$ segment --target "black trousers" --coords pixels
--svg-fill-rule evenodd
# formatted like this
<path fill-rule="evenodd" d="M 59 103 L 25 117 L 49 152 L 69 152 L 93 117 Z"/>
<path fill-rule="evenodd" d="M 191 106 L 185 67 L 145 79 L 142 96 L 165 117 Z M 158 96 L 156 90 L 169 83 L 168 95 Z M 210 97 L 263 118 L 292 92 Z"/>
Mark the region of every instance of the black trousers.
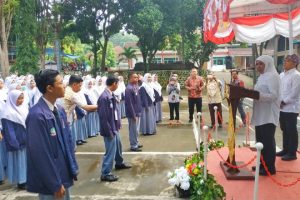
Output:
<path fill-rule="evenodd" d="M 189 119 L 192 120 L 193 120 L 194 108 L 195 104 L 196 105 L 197 113 L 200 112 L 202 112 L 202 98 L 188 98 L 189 112 Z"/>
<path fill-rule="evenodd" d="M 175 120 L 173 119 L 179 120 L 179 102 L 175 103 L 169 103 L 170 113 L 170 120 Z M 175 119 L 174 117 L 174 109 L 176 114 Z"/>
<path fill-rule="evenodd" d="M 266 124 L 259 126 L 255 126 L 256 140 L 257 142 L 261 142 L 263 144 L 262 155 L 267 167 L 270 172 L 275 172 L 276 170 L 275 166 L 276 154 L 276 145 L 274 136 L 275 134 L 276 127 L 274 124 L 268 123 L 270 124 Z M 260 168 L 263 168 L 262 164 L 261 163 Z"/>
<path fill-rule="evenodd" d="M 297 149 L 298 147 L 298 141 L 297 122 L 297 118 L 298 114 L 296 113 L 280 112 L 280 127 L 282 131 L 283 135 L 283 151 L 292 156 L 296 156 Z"/>
<path fill-rule="evenodd" d="M 217 116 L 219 126 L 220 125 L 222 125 L 222 107 L 221 103 L 211 103 L 213 104 L 208 104 L 210 113 L 211 121 L 211 125 L 214 126 L 215 124 L 215 112 L 214 107 L 217 106 L 217 111 L 219 114 Z"/>

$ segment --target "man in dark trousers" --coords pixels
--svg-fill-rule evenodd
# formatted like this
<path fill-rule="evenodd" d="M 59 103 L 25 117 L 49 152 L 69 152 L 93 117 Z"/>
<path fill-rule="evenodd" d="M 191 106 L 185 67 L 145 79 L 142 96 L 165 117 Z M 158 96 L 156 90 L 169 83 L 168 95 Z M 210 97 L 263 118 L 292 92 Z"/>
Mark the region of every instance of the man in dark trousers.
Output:
<path fill-rule="evenodd" d="M 129 79 L 129 83 L 126 88 L 125 93 L 125 106 L 126 116 L 128 120 L 130 148 L 131 151 L 140 151 L 143 146 L 143 145 L 139 144 L 138 137 L 140 120 L 141 112 L 142 111 L 141 102 L 139 91 L 138 81 L 139 79 L 138 75 L 135 73 L 131 73 Z"/>
<path fill-rule="evenodd" d="M 105 154 L 103 157 L 101 175 L 101 181 L 106 181 L 110 182 L 117 181 L 119 177 L 111 173 L 113 167 L 113 163 L 115 159 L 115 170 L 125 169 L 132 168 L 123 162 L 122 151 L 122 146 L 119 134 L 119 131 L 121 127 L 121 121 L 118 109 L 116 105 L 116 99 L 113 93 L 118 87 L 118 78 L 113 76 L 107 78 L 106 83 L 107 87 L 104 91 L 99 98 L 97 103 L 98 107 L 98 112 L 100 120 L 100 134 L 103 136 L 106 150 Z"/>
<path fill-rule="evenodd" d="M 64 92 L 63 79 L 56 70 L 47 69 L 41 71 L 35 75 L 35 79 L 38 89 L 43 95 L 39 100 L 37 104 L 30 109 L 26 122 L 27 136 L 26 140 L 27 144 L 27 190 L 30 192 L 39 193 L 39 200 L 49 200 L 61 198 L 65 200 L 71 199 L 69 189 L 73 184 L 73 180 L 77 180 L 78 166 L 75 157 L 70 130 L 68 125 L 66 115 L 62 107 L 60 107 L 55 103 L 58 98 L 64 97 Z"/>
<path fill-rule="evenodd" d="M 297 159 L 298 138 L 297 123 L 297 118 L 299 114 L 300 106 L 300 74 L 297 68 L 300 61 L 298 56 L 295 54 L 289 55 L 285 58 L 284 65 L 284 72 L 280 73 L 281 83 L 281 92 L 280 115 L 280 127 L 282 131 L 283 137 L 283 150 L 275 154 L 280 157 L 284 161 L 289 161 Z"/>

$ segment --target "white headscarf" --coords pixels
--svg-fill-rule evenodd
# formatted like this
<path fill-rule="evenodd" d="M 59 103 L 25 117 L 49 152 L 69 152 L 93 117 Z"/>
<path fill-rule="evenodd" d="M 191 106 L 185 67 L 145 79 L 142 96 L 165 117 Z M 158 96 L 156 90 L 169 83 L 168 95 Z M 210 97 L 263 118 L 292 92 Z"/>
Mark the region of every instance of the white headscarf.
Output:
<path fill-rule="evenodd" d="M 92 83 L 92 85 L 94 80 L 91 78 L 86 78 L 86 80 L 84 82 L 84 94 L 86 94 L 89 98 L 93 105 L 96 105 L 97 103 L 97 97 L 95 93 L 94 92 L 94 88 L 93 84 L 91 88 L 89 88 L 89 84 Z"/>
<path fill-rule="evenodd" d="M 163 94 L 161 93 L 162 87 L 158 81 L 155 81 L 155 78 L 156 74 L 153 74 L 152 77 L 152 83 L 151 84 L 154 89 L 158 92 L 159 96 L 160 96 Z"/>
<path fill-rule="evenodd" d="M 4 83 L 4 80 L 0 78 L 0 82 L 2 82 L 4 86 L 2 87 L 4 88 L 0 89 L 0 101 L 6 101 L 7 99 L 7 95 L 8 91 Z"/>
<path fill-rule="evenodd" d="M 0 114 L 3 113 L 4 111 L 5 106 L 5 102 L 2 100 L 0 100 Z M 0 132 L 2 130 L 2 126 L 1 121 L 2 116 L 0 115 Z"/>
<path fill-rule="evenodd" d="M 119 78 L 119 82 L 118 87 L 113 93 L 114 93 L 120 102 L 122 95 L 122 93 L 125 94 L 125 91 L 126 87 L 124 83 L 123 78 L 122 76 L 117 77 Z"/>
<path fill-rule="evenodd" d="M 16 105 L 17 101 L 17 100 L 21 94 L 25 95 L 24 94 L 22 91 L 18 90 L 11 90 L 8 94 L 8 98 L 6 103 L 5 106 L 5 111 L 2 116 L 1 118 L 9 120 L 13 122 L 15 122 L 22 125 L 26 128 L 25 121 L 28 114 L 28 110 L 27 106 L 24 105 L 24 101 L 23 104 L 18 106 Z"/>
<path fill-rule="evenodd" d="M 148 81 L 148 77 L 152 75 L 148 73 L 147 72 L 144 76 L 142 86 L 140 86 L 145 88 L 146 92 L 152 101 L 153 102 L 155 101 L 154 90 L 151 84 L 152 83 Z"/>

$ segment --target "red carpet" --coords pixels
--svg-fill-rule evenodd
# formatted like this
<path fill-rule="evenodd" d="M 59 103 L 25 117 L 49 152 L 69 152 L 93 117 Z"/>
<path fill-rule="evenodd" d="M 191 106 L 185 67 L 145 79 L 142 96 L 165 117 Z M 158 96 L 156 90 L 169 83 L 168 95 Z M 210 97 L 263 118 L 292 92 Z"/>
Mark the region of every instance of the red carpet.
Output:
<path fill-rule="evenodd" d="M 294 161 L 285 162 L 277 157 L 276 162 L 276 167 L 277 171 L 276 175 L 271 176 L 277 181 L 282 184 L 288 184 L 299 180 L 295 185 L 288 187 L 283 187 L 278 185 L 272 181 L 270 177 L 259 176 L 259 180 L 258 199 L 261 200 L 299 200 L 300 198 L 300 154 L 298 154 L 298 159 Z M 208 167 L 209 173 L 213 174 L 219 183 L 223 186 L 226 193 L 226 200 L 253 200 L 254 184 L 254 180 L 227 180 L 219 164 L 222 160 L 215 150 L 208 153 Z M 246 163 L 252 159 L 257 153 L 252 151 L 248 148 L 236 148 L 236 161 L 242 161 Z M 228 148 L 223 148 L 218 150 L 225 160 L 228 155 Z M 247 166 L 249 170 L 255 165 L 256 159 L 254 162 Z M 285 173 L 287 172 L 299 172 L 297 173 Z"/>

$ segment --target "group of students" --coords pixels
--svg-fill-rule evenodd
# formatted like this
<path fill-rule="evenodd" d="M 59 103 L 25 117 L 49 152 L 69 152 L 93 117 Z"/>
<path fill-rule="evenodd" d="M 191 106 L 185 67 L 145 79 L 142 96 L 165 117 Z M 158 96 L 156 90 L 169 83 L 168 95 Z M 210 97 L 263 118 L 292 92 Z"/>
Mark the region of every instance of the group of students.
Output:
<path fill-rule="evenodd" d="M 131 74 L 127 89 L 121 76 L 115 77 L 98 77 L 94 79 L 90 76 L 82 77 L 75 75 L 61 77 L 56 70 L 43 70 L 34 76 L 30 75 L 18 77 L 14 75 L 0 80 L 0 116 L 1 120 L 0 147 L 0 184 L 7 178 L 11 184 L 17 184 L 20 189 L 27 187 L 27 190 L 44 194 L 50 193 L 48 191 L 32 189 L 32 185 L 37 186 L 37 180 L 30 179 L 31 164 L 47 168 L 44 164 L 49 164 L 48 168 L 55 167 L 56 163 L 43 162 L 45 154 L 49 157 L 54 153 L 54 158 L 59 157 L 58 149 L 62 150 L 64 154 L 70 154 L 65 161 L 61 157 L 61 162 L 67 162 L 67 166 L 64 170 L 70 167 L 71 178 L 76 179 L 78 168 L 74 154 L 77 145 L 86 143 L 87 138 L 96 136 L 100 133 L 104 138 L 106 153 L 103 159 L 101 177 L 101 181 L 114 181 L 118 179 L 111 174 L 113 158 L 116 159 L 116 169 L 125 169 L 131 167 L 124 163 L 122 157 L 121 142 L 117 138 L 113 149 L 110 144 L 112 137 L 116 136 L 120 128 L 122 118 L 128 117 L 130 147 L 130 151 L 141 151 L 142 146 L 138 141 L 138 136 L 140 132 L 145 135 L 152 135 L 156 133 L 156 124 L 162 121 L 161 103 L 162 99 L 161 86 L 157 80 L 157 75 L 145 74 L 142 80 L 136 73 Z M 36 111 L 40 105 L 43 110 L 48 106 L 52 112 L 43 112 L 44 116 L 37 118 L 29 113 Z M 100 96 L 114 98 L 110 104 L 102 103 Z M 39 127 L 38 122 L 34 126 L 33 121 L 44 120 L 43 127 Z M 43 131 L 49 131 L 50 138 L 39 138 L 45 137 Z M 112 116 L 107 116 L 109 109 L 115 110 Z M 59 84 L 60 90 L 53 90 L 55 83 Z M 68 184 L 64 185 L 64 192 L 72 181 L 68 180 Z M 49 169 L 56 177 L 58 172 L 53 169 Z M 53 121 L 55 118 L 52 128 L 48 120 Z M 57 119 L 54 109 L 59 113 Z M 43 175 L 50 178 L 51 173 Z M 112 83 L 117 85 L 114 90 Z M 66 138 L 58 137 L 63 134 Z M 39 139 L 48 141 L 38 141 Z M 29 147 L 32 142 L 33 147 Z"/>

